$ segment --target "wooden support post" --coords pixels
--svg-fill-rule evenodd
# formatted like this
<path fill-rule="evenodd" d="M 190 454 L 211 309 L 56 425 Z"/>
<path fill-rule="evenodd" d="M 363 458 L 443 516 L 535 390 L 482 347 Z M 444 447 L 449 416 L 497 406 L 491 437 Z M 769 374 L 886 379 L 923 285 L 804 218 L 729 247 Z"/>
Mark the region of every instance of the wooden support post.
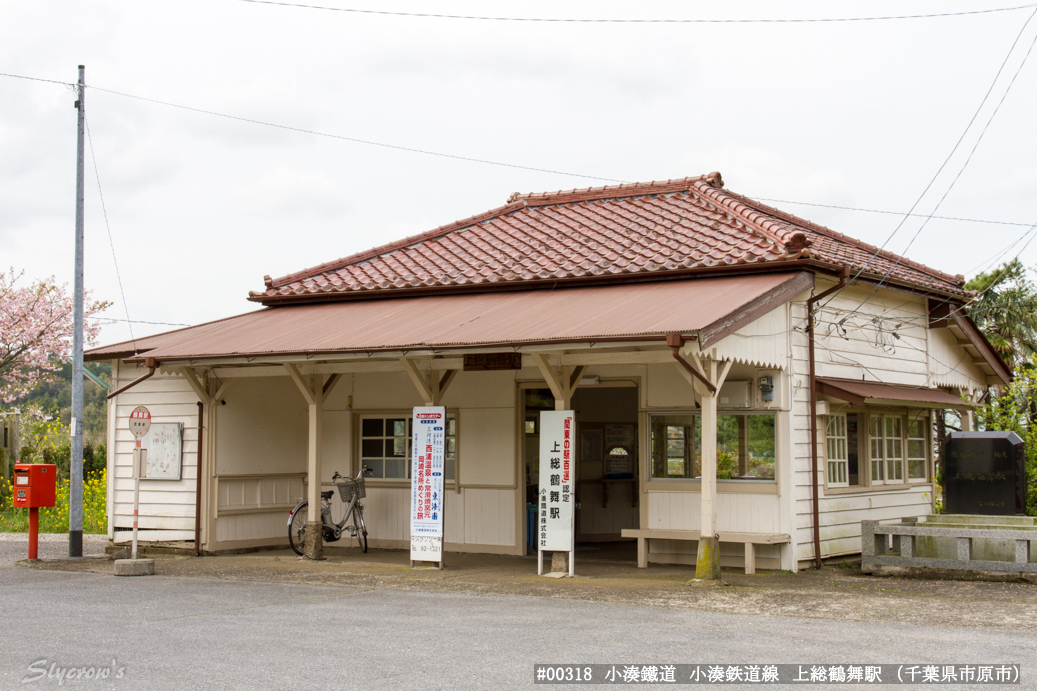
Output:
<path fill-rule="evenodd" d="M 326 389 L 329 393 L 335 382 L 323 383 L 323 375 L 311 374 L 304 376 L 295 365 L 289 363 L 284 365 L 306 402 L 308 411 L 307 480 L 307 520 L 304 550 L 304 556 L 316 560 L 324 560 L 321 514 L 322 444 L 322 429 L 323 407 Z"/>
<path fill-rule="evenodd" d="M 700 403 L 702 420 L 701 429 L 701 503 L 700 536 L 697 553 L 696 566 L 696 578 L 707 580 L 720 579 L 719 541 L 717 537 L 716 522 L 717 426 L 717 407 L 718 395 L 732 364 L 731 360 L 726 361 L 721 368 L 715 359 L 710 359 L 704 369 L 708 380 L 716 390 L 710 391 L 704 387 L 700 390 L 702 394 Z M 696 357 L 696 364 L 701 366 L 703 363 Z"/>
<path fill-rule="evenodd" d="M 755 556 L 755 545 L 751 542 L 744 543 L 745 551 L 745 573 L 748 575 L 752 575 L 756 573 Z"/>

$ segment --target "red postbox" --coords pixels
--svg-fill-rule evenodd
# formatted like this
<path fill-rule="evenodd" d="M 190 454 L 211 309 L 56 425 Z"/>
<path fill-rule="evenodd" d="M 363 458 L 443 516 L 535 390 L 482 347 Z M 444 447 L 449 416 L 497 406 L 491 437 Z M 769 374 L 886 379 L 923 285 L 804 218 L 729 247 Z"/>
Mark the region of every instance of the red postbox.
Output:
<path fill-rule="evenodd" d="M 38 554 L 38 508 L 43 507 L 53 507 L 55 503 L 57 473 L 55 464 L 16 464 L 14 472 L 13 506 L 17 508 L 29 508 L 29 559 L 36 559 Z"/>

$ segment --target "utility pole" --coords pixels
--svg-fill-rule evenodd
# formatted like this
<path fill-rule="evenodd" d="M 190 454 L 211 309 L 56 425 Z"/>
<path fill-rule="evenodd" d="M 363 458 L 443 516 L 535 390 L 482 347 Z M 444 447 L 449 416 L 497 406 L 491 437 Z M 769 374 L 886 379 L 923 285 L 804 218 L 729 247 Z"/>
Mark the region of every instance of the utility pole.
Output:
<path fill-rule="evenodd" d="M 82 557 L 83 515 L 83 421 L 84 315 L 84 148 L 85 122 L 85 67 L 79 64 L 77 95 L 77 168 L 76 191 L 75 247 L 73 360 L 71 389 L 72 399 L 71 426 L 71 448 L 69 490 L 69 557 Z"/>

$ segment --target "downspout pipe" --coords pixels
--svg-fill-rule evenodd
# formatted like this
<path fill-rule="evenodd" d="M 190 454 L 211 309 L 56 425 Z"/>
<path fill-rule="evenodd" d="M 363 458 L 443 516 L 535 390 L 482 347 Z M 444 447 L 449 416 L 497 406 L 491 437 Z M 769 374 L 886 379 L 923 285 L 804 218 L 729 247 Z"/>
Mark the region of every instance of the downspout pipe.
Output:
<path fill-rule="evenodd" d="M 816 568 L 821 569 L 820 531 L 819 520 L 819 502 L 817 422 L 817 405 L 815 359 L 814 306 L 816 302 L 841 289 L 847 285 L 849 273 L 848 267 L 843 267 L 838 284 L 817 295 L 808 298 L 807 303 L 808 318 L 806 330 L 808 337 L 809 391 L 809 408 L 811 451 L 813 538 Z"/>
<path fill-rule="evenodd" d="M 202 504 L 201 497 L 202 488 L 203 434 L 203 424 L 204 420 L 203 415 L 204 406 L 202 402 L 198 400 L 198 426 L 197 441 L 196 494 L 194 541 L 194 546 L 195 556 L 200 556 L 200 543 L 201 509 Z"/>
<path fill-rule="evenodd" d="M 106 398 L 110 400 L 121 393 L 133 387 L 154 375 L 158 367 L 157 361 L 153 358 L 145 358 L 145 365 L 149 368 L 149 372 L 120 388 L 108 394 Z"/>

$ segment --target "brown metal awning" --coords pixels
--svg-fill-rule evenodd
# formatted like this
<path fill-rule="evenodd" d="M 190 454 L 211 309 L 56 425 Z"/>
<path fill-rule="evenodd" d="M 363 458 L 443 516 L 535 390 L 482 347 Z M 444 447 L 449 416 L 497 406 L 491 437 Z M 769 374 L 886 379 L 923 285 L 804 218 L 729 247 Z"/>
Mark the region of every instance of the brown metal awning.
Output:
<path fill-rule="evenodd" d="M 972 406 L 962 401 L 960 397 L 940 389 L 906 386 L 864 381 L 823 378 L 816 378 L 817 392 L 855 405 L 890 405 L 945 409 L 967 409 Z"/>
<path fill-rule="evenodd" d="M 752 275 L 564 289 L 457 294 L 274 307 L 163 334 L 89 350 L 87 360 L 152 357 L 161 363 L 202 359 L 412 351 L 564 343 L 589 343 L 663 339 L 667 333 L 682 333 L 707 347 L 812 287 L 813 274 L 802 272 Z"/>

